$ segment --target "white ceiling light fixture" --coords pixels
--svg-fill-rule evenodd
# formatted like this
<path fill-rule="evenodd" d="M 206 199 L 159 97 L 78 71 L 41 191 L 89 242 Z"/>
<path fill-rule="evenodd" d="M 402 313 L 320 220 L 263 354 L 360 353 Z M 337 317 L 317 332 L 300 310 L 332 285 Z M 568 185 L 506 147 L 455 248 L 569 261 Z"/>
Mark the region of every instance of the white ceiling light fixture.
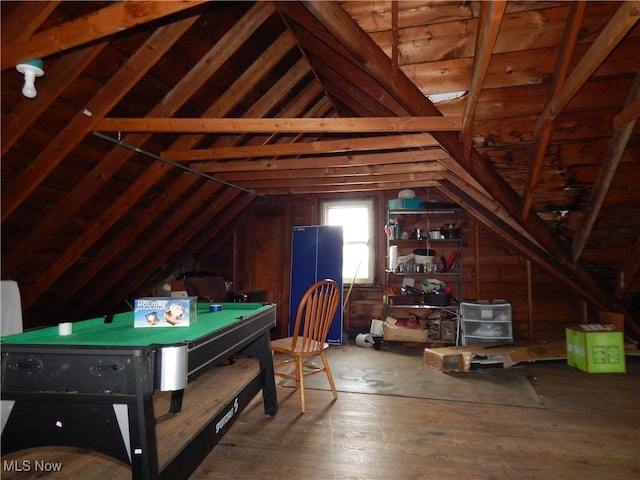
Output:
<path fill-rule="evenodd" d="M 25 81 L 22 91 L 23 95 L 28 98 L 34 98 L 38 95 L 35 86 L 35 78 L 40 77 L 44 75 L 43 62 L 41 59 L 37 59 L 19 64 L 15 68 L 24 75 Z"/>
<path fill-rule="evenodd" d="M 442 102 L 456 99 L 460 98 L 466 94 L 466 90 L 461 91 L 457 91 L 442 93 L 427 95 L 426 96 L 433 104 Z"/>

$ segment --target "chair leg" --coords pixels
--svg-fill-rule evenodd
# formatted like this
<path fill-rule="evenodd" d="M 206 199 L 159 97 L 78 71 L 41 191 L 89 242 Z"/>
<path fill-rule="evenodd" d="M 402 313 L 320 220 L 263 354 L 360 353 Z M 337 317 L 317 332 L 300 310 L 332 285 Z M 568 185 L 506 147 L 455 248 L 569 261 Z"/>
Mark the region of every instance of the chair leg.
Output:
<path fill-rule="evenodd" d="M 329 383 L 335 400 L 336 398 L 337 400 L 338 396 L 337 391 L 334 382 L 330 368 L 324 351 L 323 350 L 320 354 Z"/>
<path fill-rule="evenodd" d="M 304 413 L 306 405 L 305 404 L 304 381 L 304 374 L 303 357 L 296 357 L 296 384 L 299 389 L 301 412 Z"/>

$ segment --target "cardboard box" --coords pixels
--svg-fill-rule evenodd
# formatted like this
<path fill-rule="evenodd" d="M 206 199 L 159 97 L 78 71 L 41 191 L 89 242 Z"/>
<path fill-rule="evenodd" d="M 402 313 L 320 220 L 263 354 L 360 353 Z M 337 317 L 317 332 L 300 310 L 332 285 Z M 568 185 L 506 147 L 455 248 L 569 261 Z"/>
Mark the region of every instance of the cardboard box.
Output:
<path fill-rule="evenodd" d="M 393 341 L 410 342 L 423 343 L 428 341 L 429 330 L 422 328 L 415 328 L 395 325 L 395 319 L 391 317 L 387 317 L 383 327 L 384 333 L 383 338 L 387 341 Z"/>
<path fill-rule="evenodd" d="M 445 373 L 452 372 L 461 372 L 469 370 L 469 363 L 471 356 L 471 352 L 458 351 L 446 348 L 425 348 L 423 356 L 424 358 L 425 365 Z"/>
<path fill-rule="evenodd" d="M 147 297 L 134 300 L 134 327 L 187 327 L 196 322 L 197 318 L 197 297 L 193 296 L 184 298 L 172 297 Z"/>
<path fill-rule="evenodd" d="M 566 358 L 566 342 L 555 342 L 553 343 L 523 345 L 519 346 L 513 345 L 498 347 L 479 344 L 467 346 L 457 346 L 433 348 L 426 348 L 424 352 L 424 359 L 426 366 L 445 372 L 461 372 L 468 371 L 474 366 L 489 366 L 508 368 L 517 364 L 551 360 L 560 360 Z"/>
<path fill-rule="evenodd" d="M 580 370 L 591 373 L 622 373 L 626 372 L 624 341 L 622 332 L 616 330 L 614 325 L 592 324 L 584 324 L 566 328 L 567 356 L 567 363 Z"/>

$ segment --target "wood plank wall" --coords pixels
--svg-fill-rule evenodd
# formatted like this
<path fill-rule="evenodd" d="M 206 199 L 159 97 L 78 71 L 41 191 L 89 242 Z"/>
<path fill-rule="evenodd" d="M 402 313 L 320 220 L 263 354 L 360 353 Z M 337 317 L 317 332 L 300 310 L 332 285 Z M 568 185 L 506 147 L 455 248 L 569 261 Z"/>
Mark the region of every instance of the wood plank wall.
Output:
<path fill-rule="evenodd" d="M 505 299 L 512 304 L 513 330 L 515 340 L 539 340 L 554 341 L 563 339 L 565 326 L 582 322 L 586 315 L 594 319 L 596 314 L 580 298 L 542 268 L 529 261 L 472 218 L 466 215 L 462 225 L 462 235 L 464 247 L 463 266 L 462 299 Z M 256 201 L 222 234 L 195 258 L 196 270 L 218 273 L 231 277 L 239 290 L 266 290 L 268 300 L 278 303 L 278 326 L 274 332 L 274 337 L 285 336 L 288 319 L 291 237 L 292 226 L 313 225 L 318 223 L 318 204 L 321 197 L 296 195 L 271 197 Z M 382 302 L 386 245 L 383 231 L 386 202 L 397 192 L 374 194 L 378 203 L 379 232 L 378 251 L 381 259 L 376 286 L 354 287 L 345 314 L 345 332 L 369 331 L 371 318 L 384 318 Z M 446 201 L 438 197 L 436 191 L 416 191 L 421 198 Z"/>

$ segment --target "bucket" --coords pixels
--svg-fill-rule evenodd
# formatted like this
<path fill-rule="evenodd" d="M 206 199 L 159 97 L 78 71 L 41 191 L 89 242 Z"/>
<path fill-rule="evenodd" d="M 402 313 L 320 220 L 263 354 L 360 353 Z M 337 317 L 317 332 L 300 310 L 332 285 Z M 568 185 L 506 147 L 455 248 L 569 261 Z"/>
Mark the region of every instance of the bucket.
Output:
<path fill-rule="evenodd" d="M 374 335 L 361 333 L 356 336 L 356 345 L 369 348 L 374 347 L 374 341 L 373 336 Z"/>

